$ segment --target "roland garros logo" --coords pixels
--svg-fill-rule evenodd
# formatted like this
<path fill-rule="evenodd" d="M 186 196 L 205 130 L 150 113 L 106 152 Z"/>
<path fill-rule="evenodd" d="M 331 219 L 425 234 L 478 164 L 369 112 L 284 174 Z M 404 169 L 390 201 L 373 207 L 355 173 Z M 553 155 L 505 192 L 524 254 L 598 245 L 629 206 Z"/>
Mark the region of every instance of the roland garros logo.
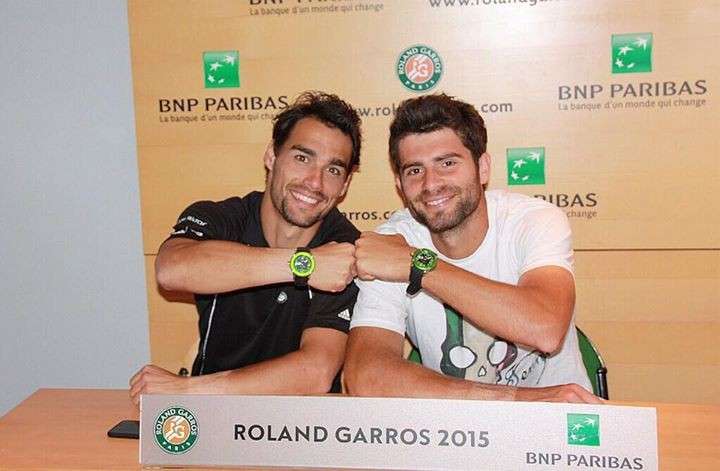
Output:
<path fill-rule="evenodd" d="M 172 454 L 181 454 L 186 452 L 194 445 L 197 440 L 198 428 L 197 421 L 193 413 L 188 410 L 181 407 L 174 406 L 167 409 L 160 413 L 155 422 L 154 433 L 156 443 L 166 452 Z"/>
<path fill-rule="evenodd" d="M 406 49 L 400 55 L 397 64 L 396 71 L 399 79 L 406 88 L 413 91 L 423 91 L 431 89 L 438 83 L 443 72 L 443 65 L 440 57 L 435 50 L 427 46 L 421 45 L 417 45 Z"/>

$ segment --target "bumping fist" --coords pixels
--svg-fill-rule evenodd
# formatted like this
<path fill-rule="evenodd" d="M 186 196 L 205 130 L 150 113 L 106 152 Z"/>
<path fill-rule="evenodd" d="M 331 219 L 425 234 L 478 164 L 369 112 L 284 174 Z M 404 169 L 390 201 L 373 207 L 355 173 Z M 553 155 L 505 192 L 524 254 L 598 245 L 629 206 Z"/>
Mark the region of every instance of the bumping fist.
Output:
<path fill-rule="evenodd" d="M 355 252 L 357 276 L 363 280 L 370 281 L 375 279 L 393 282 L 407 282 L 409 277 L 412 253 L 416 250 L 409 245 L 401 235 L 384 235 L 373 232 L 363 232 L 360 238 L 355 241 Z"/>
<path fill-rule="evenodd" d="M 352 280 L 356 276 L 355 263 L 355 245 L 348 243 L 343 243 L 331 242 L 311 250 L 316 262 L 316 267 L 308 281 L 309 285 L 314 288 L 322 291 L 337 292 L 342 291 Z"/>

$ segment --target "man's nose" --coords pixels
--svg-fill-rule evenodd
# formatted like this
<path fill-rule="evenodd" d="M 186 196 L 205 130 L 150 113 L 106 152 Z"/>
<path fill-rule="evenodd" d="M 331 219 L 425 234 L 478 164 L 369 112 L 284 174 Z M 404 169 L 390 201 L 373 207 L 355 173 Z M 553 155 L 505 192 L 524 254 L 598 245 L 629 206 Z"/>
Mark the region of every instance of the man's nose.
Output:
<path fill-rule="evenodd" d="M 431 169 L 426 169 L 423 180 L 423 190 L 431 191 L 436 188 L 442 184 L 442 180 L 440 176 L 435 172 Z"/>
<path fill-rule="evenodd" d="M 314 167 L 308 170 L 303 181 L 308 188 L 318 191 L 320 191 L 322 187 L 323 169 L 319 167 Z"/>

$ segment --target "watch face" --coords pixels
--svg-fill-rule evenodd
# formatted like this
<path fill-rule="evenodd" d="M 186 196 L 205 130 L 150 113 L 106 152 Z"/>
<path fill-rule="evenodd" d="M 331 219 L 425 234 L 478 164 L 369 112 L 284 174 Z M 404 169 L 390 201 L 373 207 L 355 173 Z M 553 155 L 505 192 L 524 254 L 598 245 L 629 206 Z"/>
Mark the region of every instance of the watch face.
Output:
<path fill-rule="evenodd" d="M 298 252 L 291 257 L 290 265 L 292 273 L 298 276 L 305 277 L 309 276 L 314 270 L 315 264 L 314 259 L 310 253 L 306 252 Z"/>
<path fill-rule="evenodd" d="M 414 266 L 420 270 L 426 272 L 430 271 L 436 267 L 437 263 L 437 255 L 432 250 L 426 249 L 419 249 L 414 252 L 412 260 Z"/>

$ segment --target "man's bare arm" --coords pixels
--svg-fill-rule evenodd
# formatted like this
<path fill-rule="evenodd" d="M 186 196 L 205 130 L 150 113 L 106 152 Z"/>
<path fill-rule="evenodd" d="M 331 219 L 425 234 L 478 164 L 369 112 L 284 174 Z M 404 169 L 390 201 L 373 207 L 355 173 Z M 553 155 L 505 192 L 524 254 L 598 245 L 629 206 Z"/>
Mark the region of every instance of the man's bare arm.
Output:
<path fill-rule="evenodd" d="M 150 365 L 145 366 L 130 379 L 130 396 L 137 405 L 141 394 L 164 393 L 263 394 L 319 394 L 328 392 L 332 385 L 333 380 L 343 363 L 347 334 L 330 328 L 316 327 L 307 329 L 303 333 L 299 349 L 284 356 L 250 365 L 244 368 L 211 374 L 191 377 L 181 377 L 156 366 Z"/>
<path fill-rule="evenodd" d="M 357 327 L 352 329 L 349 337 L 347 355 L 344 372 L 344 385 L 349 394 L 357 396 L 447 398 L 472 399 L 591 403 L 602 403 L 602 401 L 578 385 L 573 384 L 539 388 L 516 388 L 507 386 L 484 384 L 446 376 L 417 364 L 405 360 L 402 356 L 403 338 L 400 334 L 386 329 L 371 327 Z"/>
<path fill-rule="evenodd" d="M 521 276 L 517 286 L 490 280 L 440 260 L 437 268 L 424 276 L 422 282 L 423 289 L 461 312 L 465 318 L 482 330 L 513 342 L 532 347 L 546 353 L 552 353 L 561 346 L 571 320 L 575 299 L 574 280 L 571 273 L 561 267 L 545 266 L 530 270 Z M 365 231 L 356 243 L 357 275 L 364 280 L 380 280 L 408 283 L 410 267 L 410 255 L 413 250 L 400 235 L 382 235 Z"/>
<path fill-rule="evenodd" d="M 436 269 L 424 276 L 422 283 L 423 289 L 449 304 L 480 329 L 516 343 L 527 345 L 546 353 L 556 352 L 561 346 L 571 320 L 575 301 L 575 290 L 573 275 L 564 268 L 553 266 L 544 266 L 528 271 L 520 277 L 518 285 L 514 285 L 493 281 L 444 262 L 440 261 Z"/>
<path fill-rule="evenodd" d="M 183 238 L 176 238 L 165 241 L 160 248 L 155 265 L 157 281 L 160 286 L 168 290 L 207 294 L 226 292 L 244 288 L 292 281 L 293 277 L 289 267 L 289 261 L 295 249 L 254 247 L 230 241 L 212 240 L 199 241 Z M 309 283 L 312 287 L 325 291 L 336 292 L 343 290 L 354 276 L 354 248 L 353 244 L 332 242 L 312 250 L 316 262 L 316 270 L 310 278 Z"/>

